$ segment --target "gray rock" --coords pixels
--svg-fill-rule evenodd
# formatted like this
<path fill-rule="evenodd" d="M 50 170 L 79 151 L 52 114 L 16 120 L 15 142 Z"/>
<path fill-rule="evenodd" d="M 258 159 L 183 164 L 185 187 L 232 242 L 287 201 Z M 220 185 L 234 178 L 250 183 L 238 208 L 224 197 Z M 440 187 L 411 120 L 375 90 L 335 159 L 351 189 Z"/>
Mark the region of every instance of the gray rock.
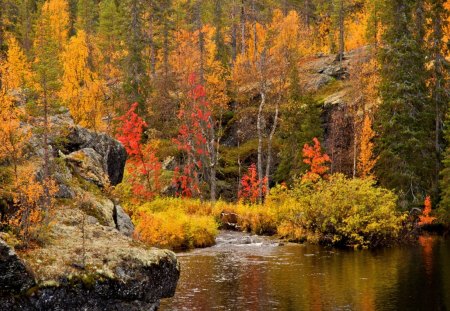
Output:
<path fill-rule="evenodd" d="M 85 148 L 71 153 L 65 157 L 66 161 L 71 164 L 75 172 L 82 178 L 102 188 L 106 187 L 109 183 L 109 177 L 105 172 L 103 166 L 102 160 L 102 156 L 93 149 L 91 148 Z"/>
<path fill-rule="evenodd" d="M 106 198 L 102 198 L 96 197 L 87 193 L 86 193 L 83 204 L 82 208 L 87 215 L 94 217 L 98 220 L 101 225 L 116 228 L 116 223 L 114 220 L 115 209 L 114 204 L 112 201 Z"/>
<path fill-rule="evenodd" d="M 79 126 L 75 126 L 70 129 L 65 146 L 66 149 L 72 152 L 87 148 L 91 148 L 97 152 L 101 157 L 103 170 L 105 171 L 109 178 L 111 185 L 117 185 L 122 181 L 125 164 L 127 157 L 125 149 L 120 142 L 105 134 L 101 133 L 96 133 Z"/>
<path fill-rule="evenodd" d="M 118 273 L 113 277 L 90 279 L 96 276 L 84 276 L 63 278 L 56 284 L 39 285 L 31 295 L 0 295 L 0 304 L 3 310 L 19 311 L 38 310 L 88 310 L 92 311 L 117 310 L 128 310 L 132 311 L 149 310 L 157 310 L 159 299 L 173 297 L 180 272 L 175 256 L 166 255 L 155 262 L 146 263 L 132 258 L 124 258 L 121 265 L 116 268 L 121 270 L 120 277 Z"/>
<path fill-rule="evenodd" d="M 23 292 L 34 286 L 35 282 L 34 278 L 25 265 L 19 258 L 16 254 L 14 250 L 10 247 L 4 241 L 0 239 L 0 295 L 4 292 L 14 293 L 18 293 Z"/>
<path fill-rule="evenodd" d="M 122 207 L 119 205 L 115 205 L 115 218 L 116 226 L 119 231 L 120 232 L 127 236 L 132 236 L 135 228 L 128 214 L 126 214 Z"/>

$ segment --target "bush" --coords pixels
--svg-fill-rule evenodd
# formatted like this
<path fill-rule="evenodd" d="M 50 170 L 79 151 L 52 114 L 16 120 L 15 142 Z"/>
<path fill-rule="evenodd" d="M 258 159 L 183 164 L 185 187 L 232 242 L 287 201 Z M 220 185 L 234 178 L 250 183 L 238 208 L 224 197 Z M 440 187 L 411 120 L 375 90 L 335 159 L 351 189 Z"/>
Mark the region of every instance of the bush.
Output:
<path fill-rule="evenodd" d="M 218 225 L 212 214 L 211 203 L 203 203 L 197 200 L 187 200 L 176 198 L 158 198 L 153 201 L 148 202 L 136 208 L 133 214 L 133 221 L 136 226 L 136 237 L 149 245 L 174 249 L 188 249 L 196 247 L 205 247 L 214 245 L 216 236 L 218 232 Z"/>
<path fill-rule="evenodd" d="M 396 211 L 397 196 L 392 192 L 382 188 L 376 188 L 373 180 L 349 179 L 340 174 L 332 175 L 329 180 L 321 180 L 314 184 L 297 184 L 292 190 L 288 191 L 288 195 L 283 194 L 284 198 L 278 208 L 278 234 L 294 240 L 307 240 L 311 242 L 318 242 L 330 245 L 361 247 L 374 247 L 391 243 L 398 238 L 407 216 Z M 276 196 L 268 202 L 274 204 Z"/>

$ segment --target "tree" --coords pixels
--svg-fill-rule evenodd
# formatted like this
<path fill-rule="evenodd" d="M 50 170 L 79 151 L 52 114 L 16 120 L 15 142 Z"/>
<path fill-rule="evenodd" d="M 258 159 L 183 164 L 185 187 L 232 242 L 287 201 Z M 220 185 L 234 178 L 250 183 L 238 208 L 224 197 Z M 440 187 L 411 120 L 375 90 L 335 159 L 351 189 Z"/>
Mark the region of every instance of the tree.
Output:
<path fill-rule="evenodd" d="M 248 168 L 248 172 L 242 178 L 240 182 L 241 184 L 241 189 L 238 195 L 239 199 L 244 201 L 248 201 L 253 204 L 257 203 L 259 199 L 259 188 L 262 184 L 263 194 L 265 196 L 267 191 L 265 177 L 262 181 L 258 179 L 256 166 L 254 163 Z"/>
<path fill-rule="evenodd" d="M 69 14 L 68 13 L 68 3 L 64 0 L 49 0 L 44 2 L 40 10 L 40 14 L 35 25 L 36 30 L 36 34 L 34 42 L 34 52 L 35 56 L 34 67 L 34 88 L 37 94 L 37 104 L 41 117 L 41 123 L 39 126 L 42 130 L 42 145 L 44 150 L 43 163 L 43 177 L 41 182 L 43 186 L 44 193 L 42 206 L 44 217 L 43 222 L 45 226 L 49 226 L 50 218 L 49 210 L 51 206 L 52 197 L 50 165 L 49 137 L 50 127 L 49 118 L 52 108 L 58 105 L 58 92 L 60 88 L 61 71 L 61 53 L 66 42 L 68 33 Z"/>
<path fill-rule="evenodd" d="M 370 117 L 366 115 L 364 119 L 360 140 L 360 152 L 358 162 L 358 168 L 359 174 L 362 179 L 373 178 L 373 168 L 375 167 L 376 161 L 374 157 L 374 145 L 372 141 L 375 136 L 375 134 L 372 128 L 372 123 Z"/>
<path fill-rule="evenodd" d="M 17 41 L 12 37 L 8 39 L 8 49 L 5 60 L 0 59 L 0 128 L 0 162 L 5 159 L 10 159 L 13 166 L 15 180 L 17 181 L 18 177 L 18 166 L 23 156 L 23 149 L 28 140 L 30 135 L 21 128 L 20 121 L 24 114 L 24 109 L 16 106 L 15 99 L 11 92 L 13 92 L 30 85 L 32 76 L 30 65 L 27 61 L 25 56 Z"/>
<path fill-rule="evenodd" d="M 187 197 L 197 197 L 202 195 L 201 186 L 203 179 L 209 182 L 210 197 L 213 202 L 216 200 L 216 172 L 218 161 L 218 143 L 215 136 L 214 125 L 210 103 L 206 100 L 206 89 L 200 84 L 198 84 L 195 74 L 192 74 L 188 81 L 191 87 L 188 96 L 188 101 L 183 105 L 179 111 L 178 117 L 181 123 L 178 136 L 174 141 L 180 151 L 184 152 L 185 158 L 182 171 L 178 168 L 174 181 L 181 189 L 181 195 Z"/>
<path fill-rule="evenodd" d="M 434 217 L 430 216 L 431 211 L 432 209 L 431 198 L 432 197 L 428 196 L 425 198 L 424 205 L 424 209 L 422 213 L 423 214 L 419 216 L 419 220 L 418 224 L 421 226 L 426 225 L 428 225 L 432 223 L 436 220 L 436 217 Z"/>
<path fill-rule="evenodd" d="M 70 110 L 75 122 L 83 126 L 96 130 L 101 130 L 104 128 L 102 120 L 104 113 L 104 105 L 103 100 L 105 97 L 106 91 L 104 85 L 95 72 L 92 72 L 88 63 L 89 55 L 89 51 L 86 32 L 79 30 L 76 36 L 71 38 L 62 56 L 62 60 L 64 73 L 62 77 L 62 87 L 59 93 L 61 98 Z"/>
<path fill-rule="evenodd" d="M 143 59 L 142 51 L 144 50 L 144 39 L 142 27 L 143 25 L 143 0 L 129 0 L 120 2 L 121 7 L 124 14 L 123 19 L 122 37 L 124 41 L 127 53 L 126 53 L 123 65 L 124 79 L 124 90 L 127 96 L 127 102 L 139 102 L 139 110 L 142 114 L 145 110 L 143 106 L 149 92 L 148 77 Z"/>
<path fill-rule="evenodd" d="M 117 118 L 121 123 L 116 137 L 124 146 L 128 154 L 127 171 L 130 176 L 130 181 L 133 194 L 143 199 L 150 199 L 155 197 L 161 190 L 160 180 L 161 170 L 161 164 L 156 156 L 155 148 L 150 143 L 146 144 L 142 144 L 144 130 L 147 126 L 146 122 L 136 113 L 139 104 L 134 103 L 124 116 Z"/>
<path fill-rule="evenodd" d="M 323 178 L 327 178 L 327 173 L 329 169 L 325 164 L 331 162 L 331 161 L 328 155 L 322 152 L 320 143 L 318 139 L 314 137 L 313 141 L 315 146 L 310 146 L 309 144 L 305 144 L 303 148 L 303 153 L 304 163 L 310 167 L 308 171 L 302 176 L 302 181 L 309 181 L 316 182 Z"/>
<path fill-rule="evenodd" d="M 376 166 L 376 174 L 381 184 L 388 188 L 397 190 L 401 195 L 403 207 L 413 202 L 417 203 L 425 194 L 430 192 L 435 182 L 434 171 L 435 155 L 433 151 L 433 122 L 429 109 L 430 105 L 427 97 L 425 61 L 425 54 L 418 36 L 422 31 L 418 30 L 413 18 L 414 6 L 414 1 L 395 0 L 386 2 L 386 11 L 383 20 L 386 30 L 383 36 L 384 46 L 380 50 L 380 89 L 381 103 L 376 115 L 376 129 L 379 136 L 375 143 L 379 159 Z"/>

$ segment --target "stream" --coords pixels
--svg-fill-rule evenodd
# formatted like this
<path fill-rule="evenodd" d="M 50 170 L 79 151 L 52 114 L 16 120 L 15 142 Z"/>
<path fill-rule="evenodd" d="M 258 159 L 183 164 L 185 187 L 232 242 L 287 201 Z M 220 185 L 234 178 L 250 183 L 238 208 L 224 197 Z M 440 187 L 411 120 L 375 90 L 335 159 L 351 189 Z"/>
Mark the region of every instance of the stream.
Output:
<path fill-rule="evenodd" d="M 215 246 L 177 254 L 181 265 L 181 275 L 175 297 L 161 301 L 161 310 L 412 310 L 450 310 L 450 240 L 437 237 L 421 237 L 416 245 L 398 246 L 377 251 L 362 250 L 358 251 L 329 249 L 318 246 L 283 243 L 268 237 L 262 237 L 236 232 L 223 231 L 217 238 Z"/>

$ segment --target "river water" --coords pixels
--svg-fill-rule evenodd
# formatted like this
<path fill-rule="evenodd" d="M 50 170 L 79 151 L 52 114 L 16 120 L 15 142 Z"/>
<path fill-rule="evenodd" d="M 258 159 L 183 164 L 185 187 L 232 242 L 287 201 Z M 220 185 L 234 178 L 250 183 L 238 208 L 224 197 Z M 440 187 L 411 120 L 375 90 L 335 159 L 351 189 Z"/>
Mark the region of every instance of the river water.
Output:
<path fill-rule="evenodd" d="M 161 302 L 161 310 L 337 310 L 450 310 L 450 239 L 421 237 L 418 244 L 373 251 L 334 250 L 312 245 L 284 244 L 269 238 L 252 236 L 235 232 L 223 232 L 217 237 L 217 246 L 178 254 L 182 270 L 175 297 Z"/>

